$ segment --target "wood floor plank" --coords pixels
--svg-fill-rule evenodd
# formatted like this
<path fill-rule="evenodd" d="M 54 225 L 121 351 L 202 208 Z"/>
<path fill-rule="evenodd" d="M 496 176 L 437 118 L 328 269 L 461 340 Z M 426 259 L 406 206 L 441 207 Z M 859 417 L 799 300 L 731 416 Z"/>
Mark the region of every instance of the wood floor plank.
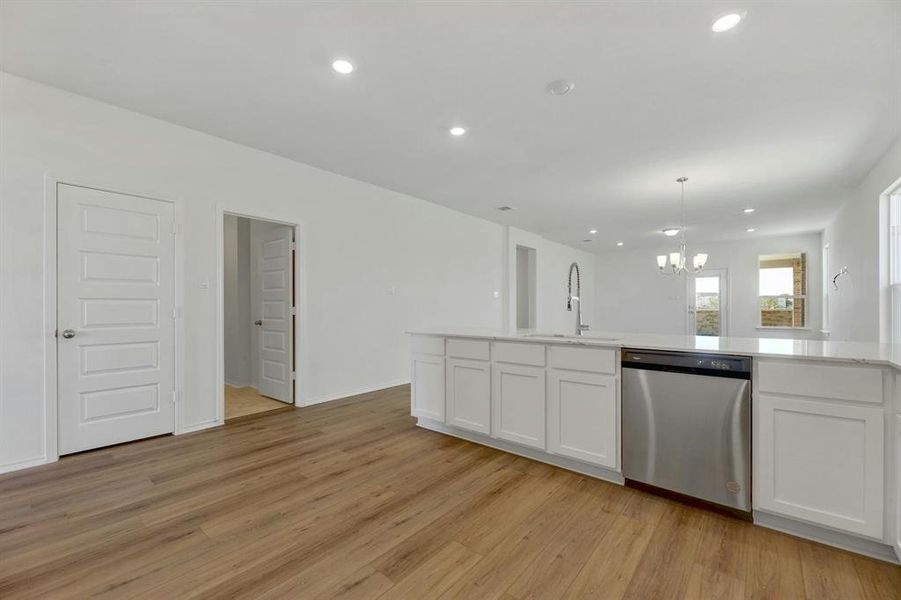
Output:
<path fill-rule="evenodd" d="M 901 568 L 695 509 L 643 492 L 618 486 L 416 427 L 409 415 L 409 387 L 403 386 L 321 405 L 256 417 L 194 434 L 161 437 L 66 457 L 54 464 L 0 476 L 0 598 L 26 598 L 333 598 L 428 599 L 432 598 L 567 599 L 600 598 L 823 598 L 899 600 Z"/>
<path fill-rule="evenodd" d="M 418 598 L 434 598 L 443 594 L 483 558 L 461 544 L 452 541 L 443 546 L 407 576 L 399 580 L 397 584 L 380 596 L 378 600 L 400 600 Z"/>

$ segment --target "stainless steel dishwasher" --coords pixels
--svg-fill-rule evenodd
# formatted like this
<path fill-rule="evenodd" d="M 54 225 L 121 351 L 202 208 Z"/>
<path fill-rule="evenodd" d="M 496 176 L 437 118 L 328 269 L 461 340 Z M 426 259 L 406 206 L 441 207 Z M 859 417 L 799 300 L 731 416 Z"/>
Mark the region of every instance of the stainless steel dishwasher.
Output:
<path fill-rule="evenodd" d="M 751 512 L 751 361 L 750 357 L 706 354 L 624 349 L 622 353 L 623 453 L 623 473 L 628 483 L 636 483 L 695 498 L 739 512 Z"/>

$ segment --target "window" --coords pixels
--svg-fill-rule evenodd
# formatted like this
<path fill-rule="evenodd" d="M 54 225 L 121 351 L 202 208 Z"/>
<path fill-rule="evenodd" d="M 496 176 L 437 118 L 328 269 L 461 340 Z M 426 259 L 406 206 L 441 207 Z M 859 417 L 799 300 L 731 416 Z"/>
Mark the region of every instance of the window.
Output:
<path fill-rule="evenodd" d="M 830 306 L 829 287 L 831 284 L 831 269 L 830 244 L 826 243 L 823 247 L 821 263 L 822 265 L 822 333 L 828 337 L 830 334 Z"/>
<path fill-rule="evenodd" d="M 889 255 L 888 259 L 891 311 L 891 318 L 890 341 L 895 344 L 900 343 L 901 337 L 901 192 L 889 196 Z"/>
<path fill-rule="evenodd" d="M 727 289 L 726 280 L 727 274 L 725 270 L 705 270 L 704 274 L 694 276 L 690 281 L 690 294 L 694 301 L 693 306 L 689 306 L 690 321 L 689 326 L 695 336 L 721 336 L 726 335 L 726 293 Z"/>
<path fill-rule="evenodd" d="M 792 328 L 806 328 L 807 298 L 807 262 L 805 253 L 790 253 L 775 255 L 759 256 L 759 282 L 760 326 L 765 327 Z"/>

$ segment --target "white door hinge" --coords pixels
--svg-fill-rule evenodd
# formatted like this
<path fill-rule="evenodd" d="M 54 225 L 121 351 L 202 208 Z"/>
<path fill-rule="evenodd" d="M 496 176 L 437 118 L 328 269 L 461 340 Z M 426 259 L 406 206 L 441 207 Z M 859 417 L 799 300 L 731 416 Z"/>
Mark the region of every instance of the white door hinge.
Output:
<path fill-rule="evenodd" d="M 297 250 L 296 249 L 296 242 L 292 240 L 290 248 L 293 251 Z"/>
<path fill-rule="evenodd" d="M 291 375 L 291 379 L 292 381 L 296 380 L 296 371 L 292 371 Z"/>
<path fill-rule="evenodd" d="M 292 306 L 290 310 L 290 314 L 293 316 L 295 316 L 297 314 L 296 310 L 296 306 Z"/>
<path fill-rule="evenodd" d="M 181 224 L 179 223 L 173 223 L 172 230 L 173 235 L 177 235 L 181 233 Z"/>
<path fill-rule="evenodd" d="M 175 404 L 177 403 L 178 392 L 175 390 L 173 390 L 172 395 L 172 403 Z"/>
<path fill-rule="evenodd" d="M 172 317 L 173 319 L 177 319 L 181 317 L 181 311 L 180 307 L 173 307 L 172 312 Z"/>

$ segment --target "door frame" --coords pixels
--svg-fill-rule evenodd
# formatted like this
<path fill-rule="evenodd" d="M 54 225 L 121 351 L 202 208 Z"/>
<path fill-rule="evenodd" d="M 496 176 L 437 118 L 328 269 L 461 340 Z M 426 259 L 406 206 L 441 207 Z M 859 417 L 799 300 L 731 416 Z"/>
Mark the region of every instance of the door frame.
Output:
<path fill-rule="evenodd" d="M 43 248 L 44 292 L 43 297 L 43 318 L 44 391 L 43 396 L 44 426 L 44 459 L 34 463 L 54 462 L 59 459 L 59 434 L 60 426 L 58 412 L 59 393 L 58 384 L 57 337 L 56 339 L 58 298 L 57 289 L 58 263 L 57 259 L 58 217 L 58 186 L 67 185 L 168 203 L 173 206 L 176 233 L 173 237 L 174 253 L 174 294 L 176 315 L 174 329 L 175 354 L 174 359 L 176 395 L 175 409 L 173 413 L 173 434 L 183 433 L 184 411 L 184 326 L 183 312 L 184 296 L 183 200 L 179 198 L 168 199 L 146 194 L 127 191 L 115 185 L 87 181 L 84 177 L 58 177 L 45 172 L 43 193 L 44 215 Z"/>
<path fill-rule="evenodd" d="M 720 298 L 721 302 L 720 311 L 720 337 L 730 336 L 731 326 L 731 311 L 730 300 L 731 294 L 729 272 L 728 268 L 711 268 L 692 275 L 686 279 L 686 334 L 692 336 L 696 336 L 696 313 L 697 309 L 695 305 L 694 282 L 697 277 L 705 277 L 718 276 L 720 280 Z"/>
<path fill-rule="evenodd" d="M 269 222 L 292 227 L 295 245 L 293 278 L 295 311 L 294 336 L 292 342 L 294 379 L 292 404 L 296 407 L 303 406 L 305 379 L 302 375 L 302 334 L 305 330 L 306 298 L 305 294 L 304 261 L 305 255 L 303 244 L 305 238 L 303 225 L 295 219 L 262 212 L 250 213 L 244 210 L 230 208 L 217 204 L 215 210 L 216 246 L 216 294 L 217 298 L 216 311 L 216 383 L 217 387 L 216 420 L 219 425 L 225 423 L 224 312 L 224 232 L 225 216 L 228 215 Z"/>

